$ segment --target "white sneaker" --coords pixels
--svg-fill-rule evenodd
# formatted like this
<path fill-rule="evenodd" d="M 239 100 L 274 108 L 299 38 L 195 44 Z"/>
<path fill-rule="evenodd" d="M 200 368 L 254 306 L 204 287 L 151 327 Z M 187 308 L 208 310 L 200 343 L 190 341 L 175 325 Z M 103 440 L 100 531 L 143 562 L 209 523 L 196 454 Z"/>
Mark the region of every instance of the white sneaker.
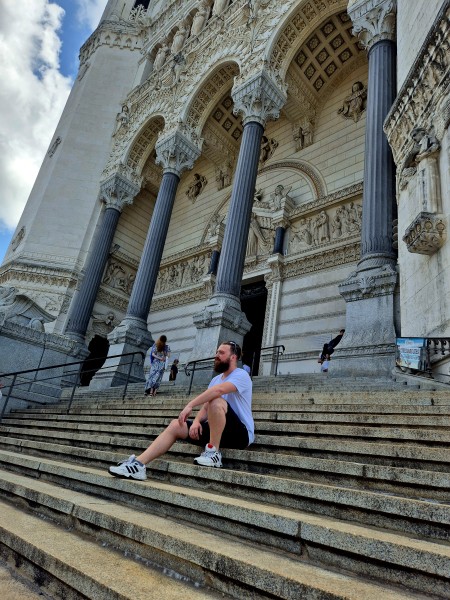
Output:
<path fill-rule="evenodd" d="M 118 466 L 109 468 L 109 473 L 114 476 L 122 478 L 131 478 L 137 480 L 147 480 L 146 470 L 146 466 L 137 461 L 135 455 L 131 455 L 129 458 L 119 463 L 118 462 Z"/>
<path fill-rule="evenodd" d="M 205 451 L 198 457 L 194 459 L 194 464 L 202 466 L 216 467 L 218 468 L 222 467 L 222 457 L 221 453 L 217 450 L 215 446 L 211 446 L 209 443 L 205 447 Z"/>

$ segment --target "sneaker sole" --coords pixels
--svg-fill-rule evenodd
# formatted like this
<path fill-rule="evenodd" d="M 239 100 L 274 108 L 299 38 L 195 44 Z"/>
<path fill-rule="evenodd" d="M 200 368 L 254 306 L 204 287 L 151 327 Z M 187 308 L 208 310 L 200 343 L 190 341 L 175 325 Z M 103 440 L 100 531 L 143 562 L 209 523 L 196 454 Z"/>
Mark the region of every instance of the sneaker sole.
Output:
<path fill-rule="evenodd" d="M 133 474 L 127 475 L 120 474 L 110 471 L 112 470 L 108 470 L 109 474 L 115 477 L 125 479 L 132 479 L 136 481 L 144 481 L 148 478 L 147 477 L 143 478 L 138 478 L 132 475 Z"/>
<path fill-rule="evenodd" d="M 222 468 L 222 464 L 203 464 L 194 459 L 194 461 L 193 461 L 195 465 L 200 466 L 214 468 Z"/>

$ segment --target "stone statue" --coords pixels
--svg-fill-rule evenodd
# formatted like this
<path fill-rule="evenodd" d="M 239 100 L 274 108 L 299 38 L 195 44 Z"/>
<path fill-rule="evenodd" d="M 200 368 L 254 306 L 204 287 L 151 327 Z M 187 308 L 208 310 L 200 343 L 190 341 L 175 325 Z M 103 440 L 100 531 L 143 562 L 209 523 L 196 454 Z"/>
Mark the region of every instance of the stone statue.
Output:
<path fill-rule="evenodd" d="M 342 235 L 342 225 L 343 225 L 340 212 L 341 211 L 337 210 L 336 213 L 331 222 L 332 237 L 335 239 L 341 237 Z"/>
<path fill-rule="evenodd" d="M 206 0 L 202 0 L 199 5 L 198 10 L 194 17 L 191 29 L 191 36 L 195 36 L 199 35 L 203 28 L 205 24 L 209 14 L 209 6 Z"/>
<path fill-rule="evenodd" d="M 322 210 L 313 222 L 313 241 L 315 245 L 330 241 L 329 230 L 328 215 Z"/>
<path fill-rule="evenodd" d="M 169 50 L 169 48 L 166 41 L 165 40 L 160 48 L 159 48 L 154 61 L 153 66 L 153 70 L 157 71 L 158 70 L 165 64 Z"/>
<path fill-rule="evenodd" d="M 265 136 L 262 137 L 261 145 L 259 162 L 261 166 L 273 155 L 275 151 L 278 146 L 278 142 L 274 139 L 270 139 Z"/>
<path fill-rule="evenodd" d="M 192 184 L 191 184 L 186 192 L 186 194 L 191 201 L 195 202 L 196 199 L 202 192 L 207 183 L 207 178 L 197 173 L 194 173 L 194 180 Z"/>
<path fill-rule="evenodd" d="M 172 42 L 171 53 L 176 56 L 181 50 L 185 42 L 187 35 L 187 25 L 186 20 L 182 20 L 178 26 L 177 32 L 176 32 Z"/>
<path fill-rule="evenodd" d="M 415 143 L 414 151 L 418 151 L 415 156 L 415 161 L 418 162 L 427 156 L 440 149 L 440 145 L 436 137 L 428 132 L 424 128 L 418 127 L 411 132 L 411 136 Z"/>
<path fill-rule="evenodd" d="M 13 323 L 27 327 L 41 330 L 40 326 L 34 321 L 42 319 L 42 323 L 54 321 L 54 317 L 47 312 L 38 305 L 30 298 L 23 294 L 19 294 L 17 288 L 13 287 L 0 286 L 0 326 L 6 322 Z"/>
<path fill-rule="evenodd" d="M 120 113 L 118 113 L 116 118 L 117 124 L 115 134 L 119 133 L 121 130 L 124 131 L 128 128 L 129 120 L 129 108 L 127 104 L 123 104 Z"/>
<path fill-rule="evenodd" d="M 28 326 L 29 328 L 34 330 L 36 331 L 45 332 L 44 321 L 42 317 L 37 317 L 39 318 L 34 318 L 30 319 Z"/>
<path fill-rule="evenodd" d="M 292 186 L 286 187 L 286 188 L 282 185 L 277 185 L 274 192 L 271 195 L 271 207 L 275 210 L 279 210 L 282 208 L 282 204 L 288 199 L 291 199 L 289 195 L 290 189 L 291 191 Z"/>
<path fill-rule="evenodd" d="M 231 185 L 231 178 L 232 166 L 230 162 L 226 162 L 221 166 L 216 168 L 216 179 L 218 190 L 220 190 Z"/>
<path fill-rule="evenodd" d="M 208 239 L 209 239 L 217 235 L 219 231 L 220 225 L 222 221 L 222 217 L 218 214 L 214 214 L 212 218 L 211 219 L 208 229 Z"/>
<path fill-rule="evenodd" d="M 18 233 L 16 235 L 12 240 L 11 243 L 11 247 L 13 251 L 15 251 L 22 241 L 24 239 L 26 231 L 25 226 L 22 226 Z"/>
<path fill-rule="evenodd" d="M 366 107 L 367 95 L 367 89 L 359 80 L 352 85 L 352 93 L 345 98 L 343 105 L 337 112 L 346 118 L 351 119 L 355 122 L 359 120 Z"/>
<path fill-rule="evenodd" d="M 213 11 L 213 15 L 216 16 L 220 16 L 224 11 L 227 7 L 229 3 L 229 0 L 215 0 L 214 2 Z"/>

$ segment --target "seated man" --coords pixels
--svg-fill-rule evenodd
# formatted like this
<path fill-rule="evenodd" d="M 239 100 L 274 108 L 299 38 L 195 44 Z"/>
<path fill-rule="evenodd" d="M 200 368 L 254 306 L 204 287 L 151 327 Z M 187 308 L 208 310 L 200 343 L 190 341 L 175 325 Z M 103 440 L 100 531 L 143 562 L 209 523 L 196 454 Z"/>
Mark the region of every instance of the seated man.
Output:
<path fill-rule="evenodd" d="M 254 423 L 251 409 L 252 393 L 252 382 L 248 374 L 242 369 L 237 367 L 237 362 L 241 356 L 241 347 L 236 343 L 231 341 L 220 344 L 217 350 L 214 363 L 214 368 L 218 375 L 211 380 L 207 390 L 189 402 L 179 415 L 150 445 L 145 451 L 138 456 L 133 455 L 115 467 L 109 467 L 109 474 L 119 477 L 146 480 L 146 465 L 168 451 L 177 440 L 188 440 L 192 443 L 202 446 L 206 444 L 204 452 L 194 460 L 195 464 L 203 466 L 222 467 L 221 447 L 239 449 L 244 449 L 254 441 Z M 187 419 L 195 406 L 201 406 L 194 420 Z"/>

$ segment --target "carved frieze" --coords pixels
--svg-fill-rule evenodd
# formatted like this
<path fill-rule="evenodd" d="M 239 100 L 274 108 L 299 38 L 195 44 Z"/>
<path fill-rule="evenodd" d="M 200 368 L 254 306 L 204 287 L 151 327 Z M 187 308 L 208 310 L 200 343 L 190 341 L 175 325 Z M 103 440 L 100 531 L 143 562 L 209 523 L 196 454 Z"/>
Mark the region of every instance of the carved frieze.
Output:
<path fill-rule="evenodd" d="M 211 252 L 198 255 L 187 257 L 183 260 L 173 261 L 172 259 L 171 264 L 160 268 L 155 290 L 155 294 L 162 294 L 199 283 L 207 273 Z"/>
<path fill-rule="evenodd" d="M 446 224 L 444 215 L 436 214 L 425 212 L 421 212 L 407 228 L 402 240 L 406 243 L 408 251 L 412 253 L 416 253 L 428 255 L 432 255 L 442 247 L 446 240 Z"/>
<path fill-rule="evenodd" d="M 121 291 L 129 296 L 131 293 L 136 274 L 136 270 L 126 265 L 121 261 L 117 260 L 113 255 L 108 261 L 102 281 L 102 284 L 114 289 L 116 289 Z"/>

